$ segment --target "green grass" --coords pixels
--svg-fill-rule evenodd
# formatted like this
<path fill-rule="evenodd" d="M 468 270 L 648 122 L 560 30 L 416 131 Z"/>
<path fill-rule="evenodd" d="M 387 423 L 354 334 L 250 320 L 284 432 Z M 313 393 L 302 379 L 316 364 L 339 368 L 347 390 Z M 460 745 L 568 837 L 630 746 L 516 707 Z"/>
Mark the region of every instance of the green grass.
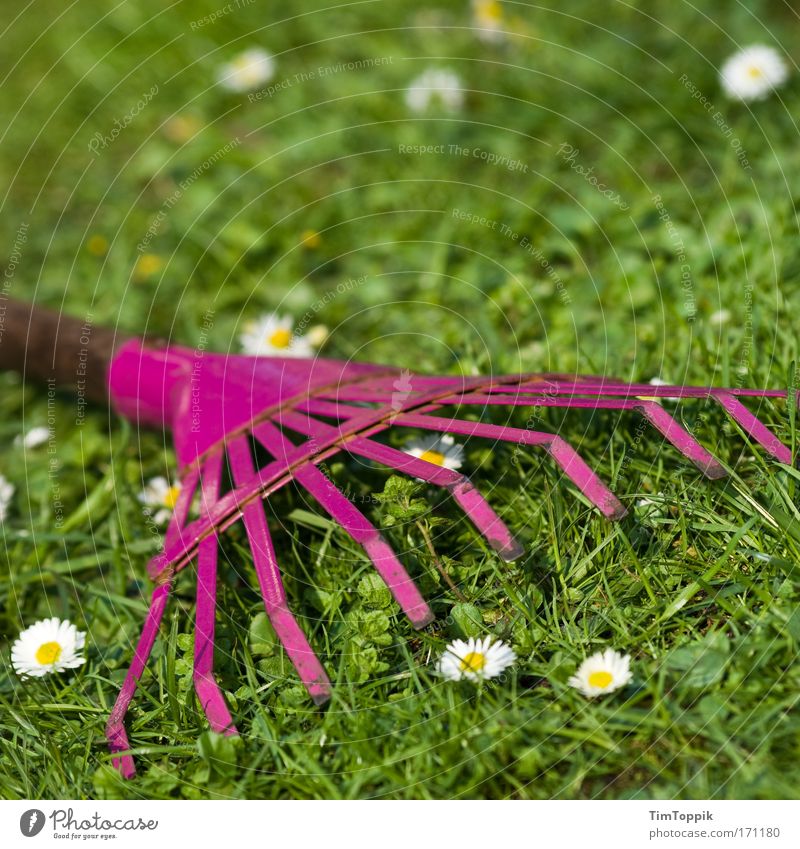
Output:
<path fill-rule="evenodd" d="M 6 25 L 0 55 L 5 109 L 0 141 L 4 254 L 17 257 L 6 292 L 121 327 L 199 344 L 206 310 L 213 310 L 208 349 L 235 351 L 242 321 L 269 310 L 312 316 L 333 330 L 322 355 L 387 362 L 435 374 L 577 369 L 635 379 L 784 388 L 794 383 L 800 294 L 796 205 L 798 80 L 752 108 L 724 100 L 715 69 L 739 45 L 764 41 L 800 58 L 796 17 L 782 4 L 593 3 L 504 4 L 517 35 L 501 46 L 483 44 L 470 32 L 467 2 L 302 4 L 292 18 L 272 22 L 258 3 L 197 29 L 190 24 L 224 3 L 64 4 L 42 0 Z M 800 785 L 800 619 L 798 474 L 767 459 L 713 408 L 681 404 L 683 421 L 732 470 L 728 480 L 711 484 L 629 415 L 547 413 L 540 422 L 572 441 L 630 507 L 645 496 L 659 503 L 613 526 L 598 515 L 540 453 L 472 440 L 464 467 L 527 547 L 524 559 L 504 565 L 439 493 L 420 490 L 444 522 L 433 529 L 435 550 L 472 607 L 461 606 L 436 571 L 415 522 L 387 530 L 437 612 L 436 624 L 416 634 L 376 583 L 363 553 L 294 489 L 271 500 L 270 518 L 292 605 L 336 684 L 331 705 L 315 710 L 265 626 L 243 532 L 231 529 L 220 574 L 217 670 L 242 738 L 235 743 L 209 735 L 190 686 L 194 575 L 183 572 L 128 722 L 140 776 L 123 785 L 112 772 L 102 732 L 147 608 L 146 561 L 159 548 L 136 499 L 145 479 L 176 470 L 168 436 L 136 430 L 97 407 L 77 426 L 75 401 L 7 375 L 0 378 L 0 470 L 18 490 L 1 532 L 0 793 L 1 797 L 794 798 Z M 9 667 L 9 645 L 22 628 L 49 614 L 67 618 L 88 632 L 88 663 L 72 674 L 21 684 Z M 521 660 L 503 679 L 479 689 L 437 680 L 432 666 L 447 641 L 474 630 L 511 641 Z M 255 102 L 213 87 L 217 65 L 255 42 L 276 54 L 276 82 L 340 63 L 383 58 L 382 64 L 297 83 Z M 606 699 L 588 702 L 565 684 L 584 655 L 611 645 L 633 655 L 634 683 Z M 411 116 L 402 96 L 410 80 L 430 65 L 452 67 L 469 90 L 461 113 Z M 328 471 L 378 521 L 386 473 L 338 459 Z M 159 92 L 104 151 L 87 150 L 94 133 L 107 134 L 155 84 Z M 53 445 L 21 453 L 12 438 L 51 417 Z M 788 445 L 796 442 L 794 418 L 777 402 L 759 412 Z M 198 134 L 186 144 L 169 139 L 162 125 L 175 114 L 196 120 Z M 517 171 L 449 153 L 451 144 L 521 161 Z M 614 204 L 558 153 L 564 143 L 580 151 L 572 163 L 588 169 L 622 201 Z M 165 267 L 144 279 L 133 270 L 142 243 Z M 417 156 L 399 153 L 399 145 L 444 145 L 448 153 Z M 712 115 L 717 110 L 742 145 L 749 171 Z M 682 73 L 715 107 L 707 111 L 680 79 Z M 86 249 L 93 234 L 109 241 L 105 256 Z M 317 249 L 302 247 L 307 228 L 322 233 Z M 498 223 L 483 225 L 453 215 L 454 209 Z M 732 313 L 726 324 L 709 321 L 720 308 Z"/>

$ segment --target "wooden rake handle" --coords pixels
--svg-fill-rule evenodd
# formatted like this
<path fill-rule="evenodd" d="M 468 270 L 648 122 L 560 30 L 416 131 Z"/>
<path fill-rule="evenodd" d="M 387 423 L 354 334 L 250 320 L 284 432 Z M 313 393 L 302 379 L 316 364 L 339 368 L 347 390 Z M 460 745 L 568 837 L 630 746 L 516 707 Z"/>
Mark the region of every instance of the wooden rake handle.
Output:
<path fill-rule="evenodd" d="M 107 370 L 117 348 L 130 338 L 106 327 L 96 326 L 89 314 L 84 321 L 55 311 L 11 299 L 0 291 L 0 369 L 17 371 L 25 377 L 52 384 L 59 390 L 70 390 L 89 400 L 103 402 L 107 400 Z"/>

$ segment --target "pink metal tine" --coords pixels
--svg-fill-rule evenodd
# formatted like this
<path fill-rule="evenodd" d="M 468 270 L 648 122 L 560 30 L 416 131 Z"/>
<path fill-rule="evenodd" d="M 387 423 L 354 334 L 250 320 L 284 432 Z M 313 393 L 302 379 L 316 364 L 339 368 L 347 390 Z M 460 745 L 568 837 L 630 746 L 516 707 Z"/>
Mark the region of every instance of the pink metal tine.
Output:
<path fill-rule="evenodd" d="M 436 410 L 439 405 L 432 404 L 421 408 L 421 412 L 400 414 L 392 417 L 391 424 L 470 436 L 476 436 L 528 445 L 544 447 L 567 475 L 593 504 L 608 518 L 619 519 L 627 514 L 627 510 L 616 497 L 567 442 L 557 435 L 538 431 L 474 422 L 436 417 L 424 414 L 428 410 Z M 313 399 L 303 405 L 303 409 L 316 414 L 337 417 L 345 421 L 362 409 L 332 402 Z"/>
<path fill-rule="evenodd" d="M 277 635 L 315 704 L 322 704 L 330 698 L 331 691 L 329 678 L 288 607 L 286 596 L 274 548 L 261 501 L 256 499 L 243 506 L 242 514 L 254 560 L 254 565 L 267 615 Z M 253 477 L 255 470 L 247 436 L 240 436 L 228 443 L 228 455 L 234 480 L 238 484 Z"/>
<path fill-rule="evenodd" d="M 525 549 L 514 539 L 507 527 L 466 476 L 455 471 L 424 460 L 364 437 L 357 437 L 344 442 L 344 448 L 351 454 L 364 457 L 448 490 L 492 547 L 505 560 L 512 561 L 521 556 Z M 327 434 L 335 428 L 296 412 L 287 412 L 278 417 L 281 424 L 307 436 Z"/>
<path fill-rule="evenodd" d="M 338 489 L 315 465 L 307 464 L 295 470 L 294 477 L 307 491 L 352 538 L 362 546 L 398 603 L 416 628 L 423 628 L 432 621 L 434 616 L 411 578 L 386 541 L 372 524 Z M 275 425 L 265 421 L 254 428 L 254 435 L 269 451 L 289 451 L 294 447 Z"/>
<path fill-rule="evenodd" d="M 587 498 L 608 518 L 619 519 L 626 515 L 627 510 L 616 497 L 569 444 L 558 435 L 511 427 L 437 417 L 416 413 L 398 415 L 393 419 L 396 425 L 474 436 L 523 444 L 544 447 L 566 474 Z"/>
<path fill-rule="evenodd" d="M 194 667 L 193 678 L 198 699 L 213 731 L 233 736 L 237 732 L 221 691 L 213 675 L 218 551 L 217 534 L 212 534 L 201 541 L 198 548 L 197 565 L 197 597 L 195 619 Z M 205 462 L 202 472 L 202 510 L 207 514 L 219 496 L 223 454 L 218 451 Z"/>
<path fill-rule="evenodd" d="M 746 433 L 758 442 L 767 452 L 771 454 L 783 464 L 792 465 L 792 457 L 791 450 L 784 445 L 764 424 L 731 394 L 719 392 L 715 392 L 713 396 Z"/>
<path fill-rule="evenodd" d="M 124 720 L 136 689 L 136 685 L 144 670 L 152 650 L 171 590 L 173 574 L 167 570 L 153 592 L 146 620 L 135 650 L 133 659 L 106 725 L 106 735 L 111 753 L 123 752 L 130 748 L 124 725 Z M 185 524 L 199 477 L 196 471 L 186 477 L 181 488 L 165 538 L 174 541 L 180 538 L 182 528 Z M 129 778 L 135 774 L 135 765 L 131 755 L 123 755 L 112 760 L 114 765 L 124 777 Z"/>
<path fill-rule="evenodd" d="M 689 458 L 709 478 L 716 479 L 726 476 L 727 472 L 716 459 L 657 402 L 643 398 L 634 399 L 569 397 L 513 396 L 469 393 L 462 396 L 449 396 L 442 399 L 437 406 L 463 405 L 554 407 L 564 409 L 592 409 L 635 410 L 641 412 L 653 426 L 685 456 Z"/>
<path fill-rule="evenodd" d="M 110 715 L 106 727 L 106 734 L 110 751 L 114 754 L 124 752 L 130 748 L 124 725 L 124 719 L 134 694 L 137 683 L 143 672 L 151 653 L 166 606 L 171 587 L 172 577 L 154 589 L 146 620 L 134 653 L 134 657 Z M 113 759 L 113 764 L 125 778 L 131 778 L 136 772 L 133 757 L 127 753 Z"/>

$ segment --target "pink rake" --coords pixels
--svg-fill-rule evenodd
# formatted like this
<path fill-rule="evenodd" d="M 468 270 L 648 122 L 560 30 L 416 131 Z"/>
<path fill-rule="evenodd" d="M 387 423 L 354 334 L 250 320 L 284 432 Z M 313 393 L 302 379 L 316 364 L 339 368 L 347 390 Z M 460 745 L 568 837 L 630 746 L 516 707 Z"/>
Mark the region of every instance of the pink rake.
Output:
<path fill-rule="evenodd" d="M 322 704 L 332 693 L 329 678 L 289 608 L 262 502 L 290 481 L 295 481 L 361 546 L 416 629 L 425 627 L 434 617 L 415 584 L 378 530 L 317 467 L 321 462 L 340 451 L 369 460 L 445 488 L 500 557 L 511 562 L 523 552 L 509 530 L 466 476 L 381 443 L 373 438 L 392 426 L 486 438 L 542 448 L 590 503 L 612 521 L 625 516 L 626 508 L 562 436 L 544 431 L 492 424 L 437 413 L 448 407 L 472 407 L 476 413 L 493 406 L 636 411 L 709 479 L 725 477 L 725 468 L 653 397 L 714 399 L 751 439 L 781 463 L 792 464 L 792 454 L 739 399 L 786 398 L 785 391 L 633 384 L 602 378 L 550 374 L 460 378 L 418 376 L 390 367 L 326 360 L 266 358 L 211 354 L 173 345 L 116 339 L 114 333 L 48 312 L 5 300 L 5 334 L 0 327 L 0 366 L 79 386 L 89 398 L 108 398 L 119 413 L 142 425 L 172 429 L 180 471 L 181 490 L 160 552 L 147 566 L 156 587 L 133 660 L 106 727 L 115 766 L 128 778 L 136 773 L 123 721 L 152 649 L 176 574 L 195 560 L 197 567 L 194 681 L 198 699 L 212 729 L 227 735 L 238 733 L 213 673 L 218 545 L 219 535 L 238 520 L 244 523 L 267 616 L 314 703 Z M 266 449 L 272 459 L 258 468 L 251 443 Z M 223 492 L 223 464 L 230 468 L 233 487 Z M 198 516 L 190 515 L 193 502 L 199 503 Z"/>

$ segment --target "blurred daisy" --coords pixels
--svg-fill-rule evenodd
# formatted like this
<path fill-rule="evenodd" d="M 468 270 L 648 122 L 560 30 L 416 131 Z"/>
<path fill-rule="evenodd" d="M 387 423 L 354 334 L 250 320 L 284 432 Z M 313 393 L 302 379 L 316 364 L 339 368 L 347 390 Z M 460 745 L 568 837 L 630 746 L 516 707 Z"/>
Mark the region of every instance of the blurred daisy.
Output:
<path fill-rule="evenodd" d="M 198 134 L 203 127 L 203 123 L 197 118 L 191 115 L 174 115 L 168 119 L 162 126 L 162 132 L 167 139 L 175 143 L 184 144 Z"/>
<path fill-rule="evenodd" d="M 107 253 L 109 246 L 108 240 L 103 236 L 99 234 L 92 234 L 86 242 L 86 248 L 92 255 L 100 257 L 103 256 Z"/>
<path fill-rule="evenodd" d="M 478 31 L 478 37 L 485 42 L 498 43 L 505 39 L 503 13 L 499 0 L 472 0 L 473 18 L 474 25 Z"/>
<path fill-rule="evenodd" d="M 166 477 L 158 476 L 149 481 L 139 496 L 139 500 L 145 507 L 145 514 L 151 517 L 156 524 L 161 525 L 169 521 L 181 491 L 180 485 L 176 483 L 170 484 Z"/>
<path fill-rule="evenodd" d="M 573 676 L 567 682 L 590 699 L 611 692 L 624 686 L 632 680 L 632 674 L 630 670 L 630 656 L 621 654 L 610 648 L 602 652 L 595 653 L 584 661 Z"/>
<path fill-rule="evenodd" d="M 153 276 L 161 271 L 164 266 L 164 262 L 162 258 L 156 254 L 150 253 L 143 253 L 137 259 L 134 268 L 134 277 L 138 280 L 144 280 Z"/>
<path fill-rule="evenodd" d="M 48 428 L 44 426 L 39 426 L 31 429 L 26 433 L 15 438 L 14 444 L 19 445 L 26 449 L 32 449 L 40 446 L 47 442 L 50 436 L 50 432 Z"/>
<path fill-rule="evenodd" d="M 404 449 L 406 453 L 430 463 L 453 470 L 460 468 L 463 462 L 463 446 L 456 444 L 452 436 L 446 434 L 441 436 L 435 435 L 412 441 Z"/>
<path fill-rule="evenodd" d="M 493 641 L 490 636 L 483 639 L 456 640 L 449 643 L 438 664 L 438 672 L 448 680 L 457 680 L 466 679 L 475 682 L 492 678 L 497 676 L 514 663 L 516 656 L 513 650 L 501 640 Z"/>
<path fill-rule="evenodd" d="M 76 627 L 68 621 L 53 617 L 36 623 L 22 632 L 12 646 L 11 659 L 14 670 L 22 677 L 38 677 L 80 666 L 85 663 L 85 658 L 80 653 L 84 646 L 85 633 L 77 631 Z"/>
<path fill-rule="evenodd" d="M 223 65 L 219 70 L 217 77 L 219 83 L 225 88 L 234 92 L 244 92 L 254 89 L 270 80 L 275 74 L 275 63 L 272 55 L 261 48 L 250 48 L 237 55 L 233 60 Z"/>
<path fill-rule="evenodd" d="M 9 506 L 15 490 L 13 485 L 0 473 L 0 522 L 3 522 L 7 516 Z"/>
<path fill-rule="evenodd" d="M 301 244 L 306 248 L 312 250 L 317 248 L 321 245 L 322 239 L 320 234 L 318 231 L 311 229 L 307 229 L 301 235 Z"/>
<path fill-rule="evenodd" d="M 256 356 L 309 357 L 313 355 L 312 347 L 307 337 L 299 337 L 293 333 L 293 320 L 287 316 L 282 316 L 272 313 L 263 316 L 257 320 L 246 323 L 244 331 L 240 337 L 240 343 L 245 354 Z"/>
<path fill-rule="evenodd" d="M 788 68 L 782 56 L 772 47 L 760 45 L 753 45 L 742 50 L 730 57 L 722 67 L 720 74 L 722 87 L 730 98 L 744 101 L 763 100 L 775 89 L 784 84 L 788 77 Z"/>
<path fill-rule="evenodd" d="M 720 326 L 728 323 L 731 319 L 732 315 L 730 311 L 726 309 L 722 309 L 713 313 L 709 317 L 709 323 L 716 326 Z"/>
<path fill-rule="evenodd" d="M 318 324 L 309 328 L 307 333 L 304 338 L 313 348 L 320 348 L 325 342 L 329 335 L 329 331 L 328 327 L 322 324 Z"/>
<path fill-rule="evenodd" d="M 414 112 L 425 112 L 432 103 L 439 102 L 446 110 L 457 111 L 462 107 L 464 100 L 464 94 L 461 81 L 457 74 L 449 70 L 443 69 L 429 69 L 413 80 L 406 93 L 406 104 Z"/>

